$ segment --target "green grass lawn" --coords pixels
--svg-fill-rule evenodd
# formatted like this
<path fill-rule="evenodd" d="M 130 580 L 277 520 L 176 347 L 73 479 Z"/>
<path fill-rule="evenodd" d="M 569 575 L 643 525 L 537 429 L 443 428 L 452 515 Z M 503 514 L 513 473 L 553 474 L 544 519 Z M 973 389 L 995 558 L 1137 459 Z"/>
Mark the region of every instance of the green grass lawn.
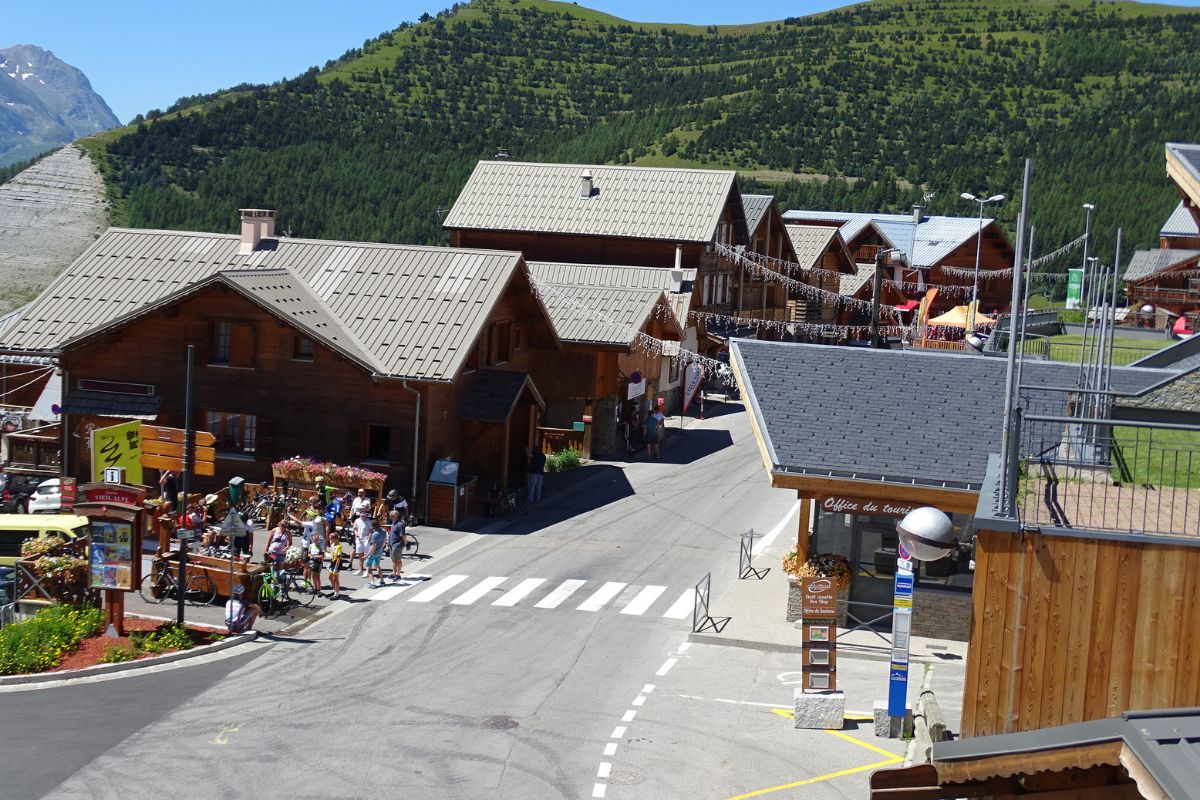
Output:
<path fill-rule="evenodd" d="M 1200 431 L 1115 427 L 1114 435 L 1125 463 L 1132 474 L 1134 484 L 1140 485 L 1200 488 Z M 1121 480 L 1120 468 L 1114 464 L 1113 473 L 1114 480 Z"/>
<path fill-rule="evenodd" d="M 1114 349 L 1112 363 L 1119 366 L 1127 365 L 1138 359 L 1169 346 L 1173 341 L 1164 336 L 1160 339 L 1122 338 L 1118 337 L 1113 339 Z M 1080 355 L 1080 349 L 1083 339 L 1081 334 L 1065 334 L 1049 338 L 1049 359 L 1053 361 L 1066 362 L 1078 362 Z"/>

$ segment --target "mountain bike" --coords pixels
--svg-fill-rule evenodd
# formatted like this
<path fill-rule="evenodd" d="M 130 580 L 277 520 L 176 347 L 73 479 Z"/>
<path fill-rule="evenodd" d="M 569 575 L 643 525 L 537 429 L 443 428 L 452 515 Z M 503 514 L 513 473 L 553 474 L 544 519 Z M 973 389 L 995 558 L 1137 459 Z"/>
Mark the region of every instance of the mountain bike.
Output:
<path fill-rule="evenodd" d="M 297 604 L 306 608 L 311 606 L 318 594 L 316 585 L 306 577 L 286 569 L 279 569 L 272 563 L 268 573 L 264 576 L 259 595 L 259 604 L 265 616 L 272 616 L 285 610 L 293 604 Z"/>
<path fill-rule="evenodd" d="M 153 604 L 163 604 L 168 598 L 177 597 L 178 583 L 175 570 L 168 566 L 156 572 L 146 575 L 139 588 L 139 595 L 145 602 Z M 184 594 L 185 601 L 197 605 L 209 605 L 215 600 L 217 589 L 211 578 L 205 573 L 188 574 Z"/>

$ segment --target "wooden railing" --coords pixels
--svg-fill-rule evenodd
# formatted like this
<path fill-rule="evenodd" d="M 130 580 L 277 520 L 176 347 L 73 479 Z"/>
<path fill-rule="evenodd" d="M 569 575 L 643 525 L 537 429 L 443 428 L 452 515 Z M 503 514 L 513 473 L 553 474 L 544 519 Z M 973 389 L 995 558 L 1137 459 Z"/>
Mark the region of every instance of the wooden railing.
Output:
<path fill-rule="evenodd" d="M 1200 303 L 1200 291 L 1188 289 L 1176 289 L 1141 287 L 1133 287 L 1129 293 L 1132 303 L 1135 304 L 1147 301 L 1152 302 L 1178 302 L 1185 303 L 1189 302 Z"/>
<path fill-rule="evenodd" d="M 584 432 L 570 429 L 538 427 L 537 431 L 541 444 L 541 451 L 548 456 L 566 449 L 575 449 L 582 457 L 584 450 L 583 442 Z"/>
<path fill-rule="evenodd" d="M 9 449 L 9 465 L 13 468 L 57 472 L 61 464 L 61 445 L 58 437 L 39 434 L 26 434 L 15 432 L 6 435 Z"/>

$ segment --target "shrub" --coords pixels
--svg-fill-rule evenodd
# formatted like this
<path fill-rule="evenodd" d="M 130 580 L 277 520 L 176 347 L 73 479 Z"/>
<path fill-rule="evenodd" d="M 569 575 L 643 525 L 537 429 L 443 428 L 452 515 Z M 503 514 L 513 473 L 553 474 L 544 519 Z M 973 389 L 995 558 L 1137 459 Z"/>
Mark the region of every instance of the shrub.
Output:
<path fill-rule="evenodd" d="M 105 649 L 103 654 L 99 659 L 99 663 L 119 663 L 137 659 L 141 654 L 135 647 L 124 645 L 109 644 Z"/>
<path fill-rule="evenodd" d="M 153 631 L 131 633 L 130 638 L 133 649 L 140 652 L 156 654 L 179 650 L 190 649 L 194 644 L 186 629 L 178 624 L 174 624 L 165 626 Z"/>
<path fill-rule="evenodd" d="M 568 448 L 552 454 L 551 456 L 547 458 L 546 467 L 547 472 L 562 472 L 577 468 L 581 465 L 581 462 L 578 451 Z"/>
<path fill-rule="evenodd" d="M 66 605 L 58 605 L 47 608 L 32 618 L 0 628 L 0 675 L 16 674 L 43 671 L 54 667 L 85 638 L 95 634 L 101 627 L 103 616 L 100 609 L 92 607 L 78 608 Z"/>

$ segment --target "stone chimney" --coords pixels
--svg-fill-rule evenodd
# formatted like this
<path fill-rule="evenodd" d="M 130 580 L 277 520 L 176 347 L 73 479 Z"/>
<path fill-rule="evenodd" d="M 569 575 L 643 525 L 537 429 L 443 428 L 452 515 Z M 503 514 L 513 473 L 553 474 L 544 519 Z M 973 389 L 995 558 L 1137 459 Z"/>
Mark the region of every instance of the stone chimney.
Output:
<path fill-rule="evenodd" d="M 580 187 L 580 197 L 586 199 L 591 197 L 593 192 L 593 178 L 591 172 L 588 170 L 584 170 L 580 177 L 581 182 Z"/>
<path fill-rule="evenodd" d="M 920 224 L 924 218 L 925 207 L 921 205 L 912 205 L 912 214 L 914 223 Z"/>
<path fill-rule="evenodd" d="M 275 211 L 266 209 L 240 209 L 241 229 L 241 238 L 238 253 L 240 255 L 248 255 L 254 252 L 263 239 L 275 237 Z"/>

